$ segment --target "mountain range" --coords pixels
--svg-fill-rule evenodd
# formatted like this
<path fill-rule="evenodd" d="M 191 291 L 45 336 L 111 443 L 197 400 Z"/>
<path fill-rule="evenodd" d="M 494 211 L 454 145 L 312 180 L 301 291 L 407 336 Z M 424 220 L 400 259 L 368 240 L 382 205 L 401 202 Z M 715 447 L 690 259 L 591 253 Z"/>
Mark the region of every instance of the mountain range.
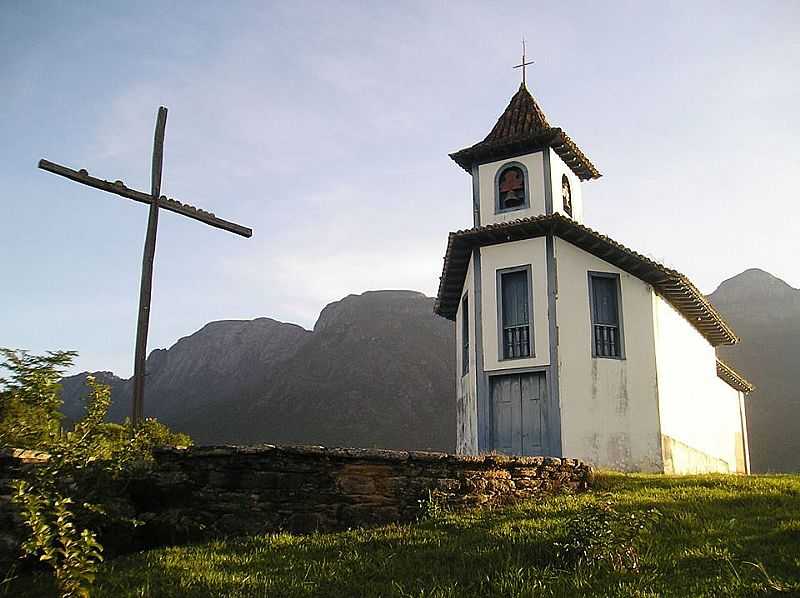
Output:
<path fill-rule="evenodd" d="M 189 433 L 197 443 L 296 443 L 452 451 L 455 443 L 454 324 L 433 314 L 433 299 L 412 291 L 374 291 L 348 297 L 324 307 L 312 331 L 268 318 L 212 322 L 167 349 L 155 349 L 148 358 L 145 412 L 178 430 Z M 752 471 L 800 471 L 800 394 L 789 375 L 800 363 L 800 291 L 762 270 L 750 269 L 724 282 L 708 297 L 743 339 L 740 344 L 719 349 L 719 356 L 755 383 L 756 389 L 746 400 Z M 120 420 L 129 414 L 132 383 L 109 372 L 94 372 L 95 377 L 112 386 L 111 419 Z M 85 373 L 63 379 L 64 412 L 69 418 L 79 416 L 86 393 Z"/>
<path fill-rule="evenodd" d="M 145 413 L 191 436 L 198 443 L 298 443 L 346 446 L 451 450 L 455 446 L 454 324 L 433 314 L 433 299 L 413 291 L 374 291 L 348 297 L 324 307 L 312 331 L 268 318 L 245 321 L 219 321 L 211 323 L 167 349 L 154 349 L 147 359 Z M 112 387 L 111 419 L 120 420 L 129 414 L 133 383 L 106 372 L 94 372 L 95 377 Z M 64 414 L 69 418 L 80 416 L 86 392 L 85 373 L 63 379 Z"/>

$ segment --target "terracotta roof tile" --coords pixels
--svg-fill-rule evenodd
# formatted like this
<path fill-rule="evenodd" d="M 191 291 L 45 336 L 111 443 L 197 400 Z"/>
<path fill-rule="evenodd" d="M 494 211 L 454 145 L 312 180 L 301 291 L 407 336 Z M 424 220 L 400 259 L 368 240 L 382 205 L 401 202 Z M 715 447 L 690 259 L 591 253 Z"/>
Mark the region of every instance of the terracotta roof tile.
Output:
<path fill-rule="evenodd" d="M 561 128 L 551 126 L 535 99 L 523 84 L 512 98 L 509 104 L 493 128 L 483 141 L 454 153 L 449 156 L 463 168 L 469 172 L 474 164 L 484 163 L 550 147 L 562 158 L 578 177 L 583 180 L 597 178 L 602 175 L 574 142 Z"/>
<path fill-rule="evenodd" d="M 512 98 L 508 106 L 491 131 L 483 141 L 483 143 L 498 143 L 522 136 L 536 135 L 551 128 L 543 112 L 536 101 L 524 85 L 521 85 L 518 91 Z"/>

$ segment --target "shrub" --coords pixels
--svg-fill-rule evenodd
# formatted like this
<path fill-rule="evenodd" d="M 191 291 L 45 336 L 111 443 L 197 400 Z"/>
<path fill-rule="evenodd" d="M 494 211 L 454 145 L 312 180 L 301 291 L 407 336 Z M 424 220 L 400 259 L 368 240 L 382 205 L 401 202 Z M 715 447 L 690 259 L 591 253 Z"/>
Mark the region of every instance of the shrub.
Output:
<path fill-rule="evenodd" d="M 87 529 L 78 530 L 74 523 L 74 515 L 69 506 L 73 502 L 68 498 L 58 498 L 34 491 L 25 481 L 18 481 L 16 487 L 17 492 L 15 499 L 22 508 L 23 518 L 31 530 L 31 534 L 22 546 L 24 553 L 38 556 L 41 561 L 49 564 L 52 568 L 61 594 L 64 598 L 89 597 L 89 589 L 94 580 L 98 563 L 102 560 L 102 547 L 97 540 L 95 533 Z"/>
<path fill-rule="evenodd" d="M 41 357 L 3 349 L 0 354 L 4 359 L 0 365 L 11 372 L 11 378 L 0 380 L 4 387 L 0 392 L 0 444 L 41 450 L 49 455 L 46 462 L 34 468 L 26 480 L 17 481 L 14 499 L 30 532 L 22 547 L 25 554 L 37 558 L 52 568 L 62 597 L 87 596 L 104 550 L 96 536 L 105 528 L 114 528 L 118 534 L 139 524 L 124 494 L 128 482 L 152 463 L 152 449 L 157 446 L 192 444 L 189 436 L 174 433 L 154 419 L 149 419 L 136 429 L 128 422 L 122 425 L 105 422 L 111 402 L 110 388 L 97 382 L 91 375 L 86 378 L 89 391 L 84 415 L 68 430 L 62 429 L 60 386 L 58 381 L 75 356 L 75 352 L 54 352 Z"/>
<path fill-rule="evenodd" d="M 599 503 L 587 505 L 566 521 L 566 533 L 563 541 L 555 543 L 556 557 L 571 567 L 590 567 L 605 565 L 617 572 L 626 571 L 638 571 L 640 567 L 640 560 L 637 542 L 641 534 L 660 518 L 660 512 L 654 509 L 642 512 L 624 513 L 617 511 L 610 499 Z"/>
<path fill-rule="evenodd" d="M 0 367 L 9 371 L 9 378 L 0 378 L 0 447 L 11 447 L 31 449 L 38 448 L 48 444 L 60 431 L 62 416 L 59 410 L 62 404 L 60 393 L 60 381 L 65 370 L 71 365 L 76 353 L 69 351 L 50 352 L 42 356 L 31 355 L 27 352 L 0 348 Z"/>
<path fill-rule="evenodd" d="M 420 521 L 437 521 L 443 518 L 448 511 L 445 499 L 441 492 L 436 490 L 432 491 L 429 489 L 427 492 L 427 497 L 417 501 L 419 506 L 419 511 L 417 519 Z"/>

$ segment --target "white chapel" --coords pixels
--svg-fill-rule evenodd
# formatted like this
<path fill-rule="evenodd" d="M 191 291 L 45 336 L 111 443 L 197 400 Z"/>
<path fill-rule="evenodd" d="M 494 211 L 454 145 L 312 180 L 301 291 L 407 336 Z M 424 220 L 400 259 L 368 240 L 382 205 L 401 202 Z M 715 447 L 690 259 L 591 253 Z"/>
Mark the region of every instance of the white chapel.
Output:
<path fill-rule="evenodd" d="M 602 175 L 562 128 L 551 126 L 524 81 L 485 140 L 450 155 L 472 178 L 473 228 L 450 233 L 435 308 L 437 314 L 456 322 L 457 452 L 461 454 L 497 453 L 581 458 L 599 467 L 619 470 L 682 473 L 718 471 L 748 473 L 749 467 L 744 397 L 753 388 L 743 377 L 715 357 L 715 347 L 737 343 L 735 332 L 686 276 L 649 259 L 584 225 L 582 184 Z"/>

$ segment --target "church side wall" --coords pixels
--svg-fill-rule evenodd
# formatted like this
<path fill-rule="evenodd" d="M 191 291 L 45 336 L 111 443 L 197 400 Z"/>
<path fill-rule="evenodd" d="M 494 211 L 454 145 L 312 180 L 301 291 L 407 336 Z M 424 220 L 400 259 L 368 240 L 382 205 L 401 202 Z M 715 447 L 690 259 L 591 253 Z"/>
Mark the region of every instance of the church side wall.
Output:
<path fill-rule="evenodd" d="M 462 297 L 466 294 L 468 298 L 468 303 L 469 343 L 469 368 L 467 373 L 463 376 L 462 351 L 462 323 L 465 316 L 463 312 L 463 303 L 459 304 L 456 322 L 456 399 L 457 403 L 456 410 L 456 453 L 460 455 L 474 455 L 478 453 L 477 438 L 476 370 L 476 356 L 475 313 L 476 305 L 474 289 L 474 261 L 470 259 L 464 286 Z"/>
<path fill-rule="evenodd" d="M 543 237 L 500 244 L 481 248 L 482 314 L 484 371 L 492 371 L 549 365 L 549 345 L 546 252 L 546 243 Z M 500 340 L 498 330 L 497 270 L 529 265 L 531 269 L 533 306 L 532 311 L 533 335 L 534 342 L 532 358 L 504 360 L 500 359 Z"/>
<path fill-rule="evenodd" d="M 712 471 L 747 471 L 739 393 L 716 375 L 716 360 L 714 348 L 664 299 L 655 294 L 654 301 L 659 402 L 665 469 L 669 473 L 700 473 Z"/>
<path fill-rule="evenodd" d="M 480 165 L 478 171 L 480 199 L 480 224 L 483 225 L 508 221 L 545 214 L 544 166 L 543 151 Z M 516 210 L 495 214 L 495 177 L 499 168 L 509 162 L 518 162 L 523 164 L 527 171 L 529 194 L 529 208 Z"/>
<path fill-rule="evenodd" d="M 628 471 L 662 471 L 658 414 L 652 289 L 646 283 L 556 237 L 558 354 L 563 454 L 584 459 L 599 467 Z M 593 358 L 591 346 L 591 322 L 588 277 L 589 270 L 619 274 L 620 280 L 625 359 Z"/>
<path fill-rule="evenodd" d="M 561 193 L 562 183 L 562 175 L 566 175 L 569 181 L 572 204 L 572 218 L 579 223 L 583 223 L 582 185 L 580 180 L 552 148 L 548 148 L 550 155 L 551 188 L 553 192 L 553 211 L 568 216 L 563 207 L 563 201 Z"/>

